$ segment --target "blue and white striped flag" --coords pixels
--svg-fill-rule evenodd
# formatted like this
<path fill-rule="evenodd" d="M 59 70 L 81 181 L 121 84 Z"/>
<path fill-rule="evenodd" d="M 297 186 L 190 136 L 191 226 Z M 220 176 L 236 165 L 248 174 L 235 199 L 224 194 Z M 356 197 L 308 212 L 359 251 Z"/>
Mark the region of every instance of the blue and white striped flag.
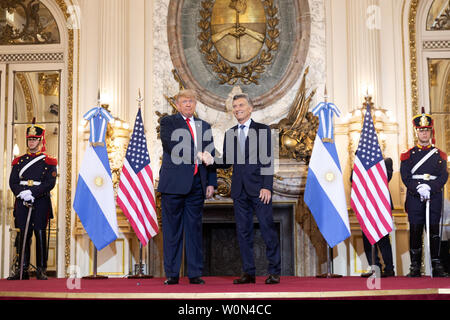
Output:
<path fill-rule="evenodd" d="M 85 153 L 80 169 L 73 207 L 79 216 L 80 220 L 93 243 L 99 251 L 117 239 L 118 235 L 118 230 L 116 209 L 112 179 L 105 139 L 107 123 L 113 119 L 111 115 L 104 109 L 99 106 L 90 110 L 84 117 L 86 120 L 90 121 L 91 130 L 90 139 L 90 143 Z"/>
<path fill-rule="evenodd" d="M 340 115 L 340 112 L 334 104 L 322 102 L 315 107 L 312 111 L 314 115 L 319 116 L 319 128 L 316 137 L 310 161 L 304 197 L 304 201 L 308 206 L 313 215 L 321 233 L 331 248 L 338 244 L 350 236 L 350 231 L 348 214 L 342 173 L 336 148 L 334 141 L 333 118 L 333 114 Z"/>

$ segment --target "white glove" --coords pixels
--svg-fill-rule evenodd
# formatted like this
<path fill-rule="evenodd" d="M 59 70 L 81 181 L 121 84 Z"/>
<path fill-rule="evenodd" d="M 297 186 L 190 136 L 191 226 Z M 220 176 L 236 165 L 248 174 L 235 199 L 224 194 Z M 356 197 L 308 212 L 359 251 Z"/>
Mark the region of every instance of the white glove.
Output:
<path fill-rule="evenodd" d="M 20 192 L 18 196 L 17 197 L 22 199 L 26 201 L 28 200 L 25 200 L 25 197 L 32 196 L 32 194 L 31 190 L 25 190 L 21 192 Z"/>
<path fill-rule="evenodd" d="M 429 200 L 430 198 L 430 192 L 431 188 L 429 185 L 425 184 L 421 184 L 416 187 L 417 191 L 420 195 L 422 201 L 425 200 Z"/>
<path fill-rule="evenodd" d="M 23 199 L 24 201 L 34 203 L 35 198 L 30 194 L 27 194 Z"/>

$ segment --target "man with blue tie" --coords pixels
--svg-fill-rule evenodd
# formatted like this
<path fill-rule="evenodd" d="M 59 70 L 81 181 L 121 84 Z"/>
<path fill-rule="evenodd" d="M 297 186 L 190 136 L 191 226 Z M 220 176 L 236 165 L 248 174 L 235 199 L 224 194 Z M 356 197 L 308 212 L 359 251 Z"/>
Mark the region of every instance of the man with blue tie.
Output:
<path fill-rule="evenodd" d="M 203 161 L 207 164 L 214 162 L 213 168 L 229 168 L 233 166 L 231 193 L 233 199 L 238 241 L 242 258 L 243 274 L 240 278 L 234 280 L 234 284 L 256 283 L 255 276 L 256 271 L 254 258 L 253 241 L 253 214 L 255 213 L 258 220 L 262 236 L 266 245 L 266 255 L 269 262 L 268 271 L 269 275 L 265 282 L 267 284 L 276 284 L 280 282 L 281 262 L 279 239 L 273 219 L 272 202 L 273 172 L 273 157 L 271 143 L 271 132 L 269 126 L 253 121 L 251 117 L 253 106 L 248 94 L 240 94 L 233 97 L 233 114 L 239 123 L 225 133 L 222 158 L 213 159 L 206 151 L 203 155 Z"/>
<path fill-rule="evenodd" d="M 160 133 L 163 150 L 163 155 L 158 190 L 161 194 L 164 265 L 166 276 L 165 285 L 178 284 L 182 258 L 183 242 L 184 235 L 185 250 L 187 263 L 187 273 L 190 284 L 204 284 L 205 282 L 201 277 L 203 269 L 202 238 L 202 214 L 205 198 L 211 198 L 217 185 L 217 178 L 215 170 L 204 165 L 198 159 L 198 154 L 207 149 L 214 150 L 213 139 L 210 124 L 194 116 L 196 105 L 196 96 L 193 90 L 181 90 L 176 98 L 177 114 L 161 118 Z"/>

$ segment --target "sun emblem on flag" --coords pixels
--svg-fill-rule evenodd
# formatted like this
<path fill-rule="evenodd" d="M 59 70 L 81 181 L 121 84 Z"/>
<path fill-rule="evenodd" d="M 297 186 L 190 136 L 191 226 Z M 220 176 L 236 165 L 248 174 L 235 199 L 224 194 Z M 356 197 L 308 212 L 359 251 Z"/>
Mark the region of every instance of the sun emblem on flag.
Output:
<path fill-rule="evenodd" d="M 97 176 L 96 178 L 95 176 L 94 183 L 97 187 L 102 187 L 104 183 L 104 181 L 103 177 L 99 176 Z"/>
<path fill-rule="evenodd" d="M 329 182 L 332 182 L 335 178 L 335 174 L 332 172 L 327 172 L 325 175 L 325 180 Z"/>

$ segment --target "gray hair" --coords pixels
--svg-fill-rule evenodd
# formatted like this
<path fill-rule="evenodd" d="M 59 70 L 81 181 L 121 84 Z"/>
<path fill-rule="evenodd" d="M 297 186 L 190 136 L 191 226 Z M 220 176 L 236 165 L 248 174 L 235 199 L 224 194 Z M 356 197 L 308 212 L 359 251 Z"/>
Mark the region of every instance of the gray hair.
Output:
<path fill-rule="evenodd" d="M 246 99 L 246 100 L 251 107 L 253 107 L 253 103 L 249 97 L 248 94 L 245 93 L 241 93 L 233 96 L 233 101 L 235 101 L 235 100 L 243 98 Z"/>

